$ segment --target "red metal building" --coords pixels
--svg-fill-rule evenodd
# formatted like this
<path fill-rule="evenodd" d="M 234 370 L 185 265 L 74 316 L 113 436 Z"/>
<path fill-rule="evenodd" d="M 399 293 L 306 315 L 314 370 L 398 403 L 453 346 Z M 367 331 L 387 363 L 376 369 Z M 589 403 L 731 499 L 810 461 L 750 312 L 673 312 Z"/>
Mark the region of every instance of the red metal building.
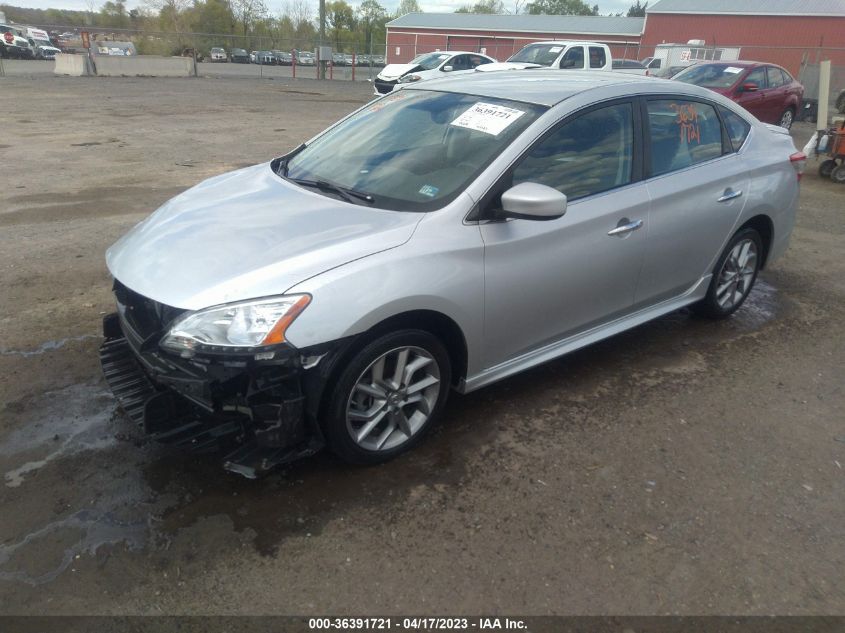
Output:
<path fill-rule="evenodd" d="M 820 59 L 831 59 L 836 64 L 845 64 L 845 0 L 660 0 L 648 9 L 642 40 L 643 54 L 650 55 L 655 45 L 662 43 L 684 43 L 690 40 L 704 40 L 707 46 L 741 47 L 740 58 L 780 64 L 794 74 L 798 73 L 802 60 L 815 63 Z"/>
<path fill-rule="evenodd" d="M 532 41 L 546 40 L 587 39 L 609 44 L 614 57 L 637 58 L 644 18 L 594 16 L 520 15 L 411 13 L 391 21 L 387 26 L 387 63 L 403 63 L 422 53 L 444 50 L 465 50 L 484 53 L 503 61 Z"/>
<path fill-rule="evenodd" d="M 486 53 L 502 61 L 532 41 L 558 39 L 592 40 L 610 44 L 613 57 L 642 59 L 653 53 L 655 45 L 662 43 L 684 44 L 692 40 L 704 40 L 706 46 L 741 47 L 740 58 L 779 63 L 796 75 L 803 60 L 812 63 L 822 59 L 832 59 L 835 64 L 845 64 L 845 0 L 659 0 L 649 7 L 646 19 L 607 16 L 496 15 L 413 13 L 398 18 L 387 24 L 387 63 L 407 62 L 417 54 L 439 50 L 468 50 Z"/>

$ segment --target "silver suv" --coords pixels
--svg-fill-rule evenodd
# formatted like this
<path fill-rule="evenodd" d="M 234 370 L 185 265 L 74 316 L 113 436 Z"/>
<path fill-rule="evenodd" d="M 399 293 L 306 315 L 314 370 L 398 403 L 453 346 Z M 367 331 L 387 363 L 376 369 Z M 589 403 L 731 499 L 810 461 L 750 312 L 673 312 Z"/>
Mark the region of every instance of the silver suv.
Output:
<path fill-rule="evenodd" d="M 430 81 L 375 100 L 286 155 L 269 162 L 209 179 L 171 200 L 118 241 L 107 254 L 119 311 L 105 318 L 101 356 L 105 374 L 127 414 L 156 439 L 196 449 L 227 449 L 224 466 L 249 477 L 327 446 L 351 463 L 387 460 L 414 445 L 442 411 L 450 390 L 466 393 L 687 305 L 714 318 L 728 317 L 744 303 L 760 268 L 784 253 L 792 231 L 804 159 L 784 129 L 762 124 L 729 100 L 697 86 L 605 72 L 566 77 L 555 71 L 512 71 Z"/>

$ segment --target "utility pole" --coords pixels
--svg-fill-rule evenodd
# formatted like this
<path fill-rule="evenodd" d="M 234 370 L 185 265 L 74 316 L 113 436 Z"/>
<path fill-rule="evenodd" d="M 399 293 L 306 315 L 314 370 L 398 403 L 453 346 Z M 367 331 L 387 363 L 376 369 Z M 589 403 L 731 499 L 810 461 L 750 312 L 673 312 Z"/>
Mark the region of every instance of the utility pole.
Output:
<path fill-rule="evenodd" d="M 319 47 L 323 47 L 325 40 L 325 0 L 319 0 Z M 325 79 L 325 62 L 320 59 L 319 75 L 320 79 Z"/>

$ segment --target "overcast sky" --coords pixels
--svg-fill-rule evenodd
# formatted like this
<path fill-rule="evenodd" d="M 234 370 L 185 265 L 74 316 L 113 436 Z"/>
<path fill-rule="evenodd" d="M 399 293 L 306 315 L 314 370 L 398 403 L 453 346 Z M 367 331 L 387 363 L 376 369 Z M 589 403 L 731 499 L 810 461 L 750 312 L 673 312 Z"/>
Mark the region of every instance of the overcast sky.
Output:
<path fill-rule="evenodd" d="M 25 6 L 36 8 L 59 8 L 66 9 L 87 10 L 86 0 L 17 0 L 6 0 L 10 5 Z M 452 12 L 463 5 L 473 3 L 469 0 L 418 0 L 422 9 L 427 12 Z M 626 12 L 634 0 L 586 0 L 590 5 L 598 3 L 601 14 L 620 12 Z M 269 0 L 268 4 L 273 13 L 278 13 L 284 5 L 284 0 Z M 390 12 L 394 11 L 399 4 L 399 0 L 380 0 L 381 4 Z M 143 1 L 125 0 L 129 8 L 143 6 Z M 504 0 L 506 8 L 513 8 L 514 0 Z M 351 5 L 356 5 L 360 2 L 350 1 Z M 103 3 L 99 0 L 94 0 L 99 5 Z M 316 9 L 317 0 L 312 1 Z"/>

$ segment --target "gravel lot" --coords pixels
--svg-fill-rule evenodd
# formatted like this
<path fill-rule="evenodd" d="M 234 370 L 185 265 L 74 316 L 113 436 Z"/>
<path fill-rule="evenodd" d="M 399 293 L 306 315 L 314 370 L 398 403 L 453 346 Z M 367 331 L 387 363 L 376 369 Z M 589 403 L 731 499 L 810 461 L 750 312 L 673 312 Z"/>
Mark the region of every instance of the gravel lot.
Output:
<path fill-rule="evenodd" d="M 845 251 L 845 188 L 819 178 L 812 163 L 804 180 L 800 218 L 787 256 L 765 272 L 746 306 L 731 320 L 715 323 L 677 313 L 481 391 L 452 399 L 443 423 L 413 454 L 378 468 L 349 468 L 325 453 L 255 483 L 222 473 L 216 462 L 145 443 L 118 410 L 101 378 L 97 358 L 101 314 L 113 309 L 103 252 L 116 238 L 173 195 L 209 176 L 279 155 L 370 98 L 367 83 L 204 78 L 198 80 L 59 78 L 46 75 L 3 78 L 0 232 L 0 548 L 0 610 L 6 614 L 316 613 L 723 614 L 845 614 L 845 393 Z M 802 147 L 811 130 L 799 124 L 794 135 Z"/>

